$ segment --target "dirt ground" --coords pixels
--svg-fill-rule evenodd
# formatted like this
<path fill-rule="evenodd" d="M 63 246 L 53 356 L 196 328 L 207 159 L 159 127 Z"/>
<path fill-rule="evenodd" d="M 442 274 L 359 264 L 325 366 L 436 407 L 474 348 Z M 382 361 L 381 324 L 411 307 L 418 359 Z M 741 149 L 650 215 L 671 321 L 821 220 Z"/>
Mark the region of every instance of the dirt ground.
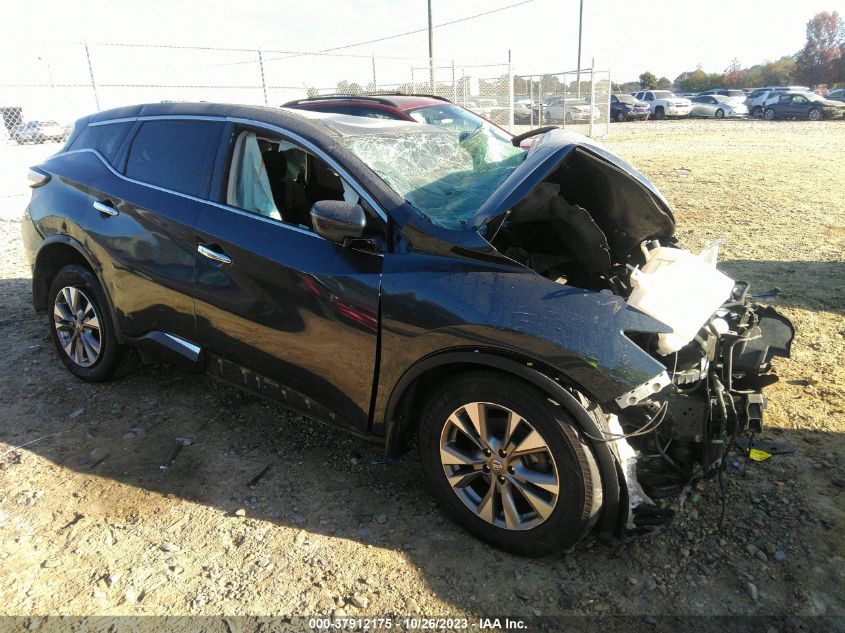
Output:
<path fill-rule="evenodd" d="M 685 503 L 668 533 L 620 546 L 588 540 L 572 552 L 537 560 L 506 555 L 464 534 L 441 513 L 425 490 L 416 454 L 385 464 L 379 449 L 198 376 L 163 366 L 146 367 L 117 382 L 95 386 L 79 382 L 61 367 L 48 336 L 46 320 L 31 310 L 30 275 L 20 244 L 21 196 L 0 197 L 0 385 L 0 613 L 24 617 L 17 624 L 34 627 L 35 619 L 53 614 L 114 616 L 124 614 L 263 616 L 393 615 L 516 616 L 589 616 L 546 626 L 574 631 L 598 621 L 606 628 L 660 630 L 666 616 L 682 616 L 674 630 L 701 629 L 716 616 L 760 616 L 742 621 L 753 631 L 845 629 L 845 473 L 845 173 L 842 156 L 845 122 L 680 121 L 614 124 L 606 144 L 641 169 L 663 192 L 675 208 L 682 245 L 697 250 L 708 240 L 724 236 L 722 269 L 745 280 L 794 321 L 797 331 L 792 358 L 776 362 L 781 381 L 769 389 L 765 438 L 792 445 L 796 452 L 759 463 L 739 461 L 725 473 L 729 499 L 725 530 L 718 531 L 719 496 L 713 484 Z M 179 437 L 193 438 L 168 470 L 160 469 Z M 741 630 L 734 620 L 720 630 Z"/>

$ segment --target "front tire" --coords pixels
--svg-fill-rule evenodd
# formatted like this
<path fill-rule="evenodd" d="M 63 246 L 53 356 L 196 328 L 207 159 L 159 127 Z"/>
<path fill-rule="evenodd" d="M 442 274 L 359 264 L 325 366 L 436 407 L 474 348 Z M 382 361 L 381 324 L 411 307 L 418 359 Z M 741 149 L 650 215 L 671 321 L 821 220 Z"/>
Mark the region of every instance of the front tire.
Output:
<path fill-rule="evenodd" d="M 118 344 L 105 293 L 95 275 L 80 265 L 68 265 L 61 269 L 52 281 L 48 297 L 48 311 L 51 337 L 63 364 L 77 377 L 88 382 L 103 382 L 131 367 L 131 356 L 128 350 Z"/>
<path fill-rule="evenodd" d="M 621 123 L 626 121 L 626 117 L 624 112 L 621 111 L 617 113 L 616 117 L 616 121 Z"/>
<path fill-rule="evenodd" d="M 583 538 L 597 519 L 602 505 L 602 488 L 598 468 L 590 448 L 580 437 L 572 417 L 560 407 L 551 404 L 539 390 L 515 378 L 491 372 L 480 371 L 462 375 L 443 383 L 424 406 L 419 429 L 419 448 L 422 467 L 432 493 L 444 510 L 460 525 L 477 537 L 497 547 L 520 555 L 535 555 L 572 546 Z"/>
<path fill-rule="evenodd" d="M 822 112 L 818 108 L 814 108 L 809 111 L 808 115 L 808 119 L 812 121 L 818 121 L 822 119 Z"/>
<path fill-rule="evenodd" d="M 725 115 L 725 114 L 724 110 L 720 108 L 715 113 L 715 118 L 718 119 L 723 119 Z"/>
<path fill-rule="evenodd" d="M 664 108 L 659 106 L 655 109 L 654 118 L 658 120 L 661 120 L 665 118 L 665 113 Z"/>

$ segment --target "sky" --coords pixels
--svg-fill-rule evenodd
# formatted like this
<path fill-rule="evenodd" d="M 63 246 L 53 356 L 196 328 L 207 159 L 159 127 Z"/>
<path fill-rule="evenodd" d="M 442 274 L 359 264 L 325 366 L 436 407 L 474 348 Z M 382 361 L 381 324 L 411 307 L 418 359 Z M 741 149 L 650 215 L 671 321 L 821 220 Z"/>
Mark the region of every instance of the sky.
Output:
<path fill-rule="evenodd" d="M 81 40 L 99 42 L 150 43 L 317 51 L 425 27 L 427 23 L 426 0 L 321 0 L 317 2 L 288 2 L 277 0 L 241 0 L 237 2 L 214 0 L 135 0 L 41 0 L 36 23 L 28 3 L 10 2 L 3 10 L 7 30 L 15 24 L 37 26 L 20 33 L 7 32 L 2 39 L 6 44 L 20 36 L 32 41 Z M 640 1 L 585 0 L 582 66 L 587 66 L 594 57 L 598 68 L 610 68 L 615 81 L 634 80 L 644 69 L 671 79 L 699 64 L 709 72 L 723 71 L 735 56 L 745 66 L 796 52 L 804 43 L 806 21 L 818 11 L 839 9 L 845 15 L 845 0 L 770 0 L 764 4 L 746 0 L 648 3 Z M 510 49 L 515 69 L 521 73 L 540 73 L 570 70 L 576 66 L 578 23 L 578 0 L 536 0 L 501 12 L 435 30 L 435 57 L 444 60 L 506 62 Z M 362 55 L 427 57 L 427 35 L 423 33 L 343 50 Z M 434 24 L 441 23 L 515 3 L 520 0 L 433 0 Z M 2 65 L 14 63 L 4 54 Z"/>

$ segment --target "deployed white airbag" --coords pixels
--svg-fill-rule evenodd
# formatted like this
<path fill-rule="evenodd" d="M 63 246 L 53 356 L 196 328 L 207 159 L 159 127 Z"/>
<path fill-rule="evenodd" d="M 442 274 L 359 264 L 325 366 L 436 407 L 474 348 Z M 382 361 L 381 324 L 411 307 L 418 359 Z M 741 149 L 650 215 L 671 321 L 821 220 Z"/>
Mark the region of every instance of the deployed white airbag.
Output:
<path fill-rule="evenodd" d="M 275 205 L 268 177 L 256 135 L 250 132 L 243 136 L 240 157 L 238 177 L 235 190 L 236 206 L 263 216 L 281 220 L 281 215 Z"/>

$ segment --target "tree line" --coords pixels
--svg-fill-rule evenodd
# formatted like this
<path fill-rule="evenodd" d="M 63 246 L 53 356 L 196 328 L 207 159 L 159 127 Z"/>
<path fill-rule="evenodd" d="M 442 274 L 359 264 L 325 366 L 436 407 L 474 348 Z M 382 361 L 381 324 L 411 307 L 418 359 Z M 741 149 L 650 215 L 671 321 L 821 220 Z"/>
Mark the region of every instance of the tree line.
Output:
<path fill-rule="evenodd" d="M 817 14 L 808 21 L 806 29 L 806 42 L 803 48 L 795 54 L 745 68 L 735 59 L 722 73 L 707 73 L 698 65 L 694 70 L 681 73 L 672 81 L 665 77 L 657 78 L 651 71 L 646 71 L 639 76 L 638 80 L 614 85 L 614 90 L 628 92 L 639 89 L 674 89 L 687 92 L 698 92 L 714 88 L 747 88 L 771 85 L 799 84 L 814 87 L 826 86 L 830 87 L 845 84 L 845 22 L 837 11 L 829 12 L 825 11 Z"/>

